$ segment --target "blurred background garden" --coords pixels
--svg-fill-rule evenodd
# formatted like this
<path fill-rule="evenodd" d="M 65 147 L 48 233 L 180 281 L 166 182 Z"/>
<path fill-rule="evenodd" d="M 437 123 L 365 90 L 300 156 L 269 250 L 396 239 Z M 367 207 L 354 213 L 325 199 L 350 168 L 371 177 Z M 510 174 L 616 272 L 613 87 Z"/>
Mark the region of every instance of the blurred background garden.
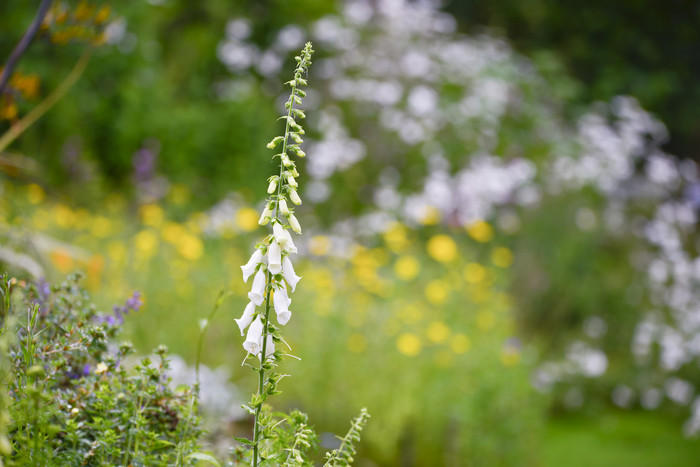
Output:
<path fill-rule="evenodd" d="M 194 362 L 201 320 L 208 317 L 220 290 L 232 292 L 209 327 L 203 351 L 202 411 L 213 450 L 224 450 L 251 427 L 241 406 L 255 386 L 254 376 L 240 366 L 245 354 L 235 322 L 248 301 L 240 270 L 261 235 L 257 221 L 264 206 L 266 179 L 276 170 L 265 144 L 281 130 L 275 123 L 287 97 L 283 84 L 293 69 L 293 55 L 309 40 L 315 49 L 305 106 L 308 157 L 299 164 L 301 205 L 296 213 L 305 227 L 295 271 L 302 277 L 285 337 L 300 360 L 286 360 L 277 408 L 301 407 L 320 432 L 341 432 L 363 405 L 372 413 L 356 458 L 359 466 L 613 466 L 695 466 L 700 458 L 700 247 L 697 237 L 700 199 L 700 85 L 700 4 L 682 1 L 652 2 L 555 1 L 257 0 L 8 1 L 0 3 L 0 58 L 5 64 L 44 4 L 49 5 L 35 36 L 7 77 L 0 104 L 0 264 L 15 277 L 55 283 L 77 270 L 97 306 L 107 311 L 139 290 L 144 307 L 124 317 L 123 332 L 142 356 L 165 343 L 173 354 L 173 379 L 186 382 Z"/>

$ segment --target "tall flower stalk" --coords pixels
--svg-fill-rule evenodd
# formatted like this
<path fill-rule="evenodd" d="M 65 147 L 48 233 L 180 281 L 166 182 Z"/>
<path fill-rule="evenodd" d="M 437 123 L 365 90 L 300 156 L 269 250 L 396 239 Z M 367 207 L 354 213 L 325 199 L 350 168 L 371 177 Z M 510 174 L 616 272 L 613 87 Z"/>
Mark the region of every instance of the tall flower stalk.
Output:
<path fill-rule="evenodd" d="M 270 150 L 281 146 L 281 151 L 273 157 L 279 159 L 279 174 L 269 177 L 267 192 L 269 196 L 259 221 L 260 226 L 270 224 L 272 232 L 256 245 L 255 250 L 247 264 L 241 266 L 245 283 L 253 275 L 252 287 L 248 295 L 250 300 L 241 317 L 236 320 L 242 335 L 246 335 L 243 345 L 248 354 L 258 358 L 259 365 L 250 365 L 258 374 L 258 389 L 246 408 L 254 415 L 253 452 L 251 466 L 256 467 L 267 457 L 261 442 L 271 436 L 271 417 L 262 410 L 266 398 L 277 393 L 277 383 L 284 376 L 274 371 L 284 354 L 275 347 L 282 340 L 280 329 L 270 318 L 270 311 L 275 310 L 277 325 L 284 326 L 290 319 L 292 313 L 289 308 L 292 302 L 287 289 L 287 285 L 294 291 L 300 278 L 295 274 L 290 255 L 297 253 L 290 230 L 301 235 L 301 227 L 294 213 L 293 206 L 302 202 L 297 192 L 298 185 L 296 179 L 299 175 L 293 157 L 306 157 L 301 148 L 303 129 L 297 121 L 306 117 L 304 112 L 298 108 L 306 94 L 302 87 L 308 84 L 304 78 L 311 63 L 312 47 L 309 41 L 296 59 L 297 64 L 293 79 L 286 84 L 291 85 L 291 93 L 285 105 L 287 113 L 280 118 L 286 121 L 284 135 L 273 138 L 267 146 Z"/>

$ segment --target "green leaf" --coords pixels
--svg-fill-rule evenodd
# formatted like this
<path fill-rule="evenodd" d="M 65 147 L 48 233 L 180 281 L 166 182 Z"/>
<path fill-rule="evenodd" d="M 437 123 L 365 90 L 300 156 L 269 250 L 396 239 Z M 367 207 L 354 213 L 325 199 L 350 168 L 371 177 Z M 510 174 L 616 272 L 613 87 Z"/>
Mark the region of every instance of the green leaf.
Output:
<path fill-rule="evenodd" d="M 254 443 L 253 441 L 246 439 L 248 438 L 238 437 L 233 437 L 234 440 L 240 443 L 248 446 L 252 446 Z"/>
<path fill-rule="evenodd" d="M 218 467 L 222 466 L 221 465 L 214 457 L 208 454 L 200 452 L 196 452 L 188 456 L 188 459 L 194 459 L 202 461 L 208 462 Z"/>

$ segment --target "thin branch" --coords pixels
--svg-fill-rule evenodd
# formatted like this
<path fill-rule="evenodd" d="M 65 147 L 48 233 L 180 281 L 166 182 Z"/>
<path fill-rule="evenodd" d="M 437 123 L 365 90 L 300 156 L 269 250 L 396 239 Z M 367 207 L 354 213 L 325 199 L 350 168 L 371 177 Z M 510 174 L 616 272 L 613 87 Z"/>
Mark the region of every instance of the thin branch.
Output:
<path fill-rule="evenodd" d="M 21 56 L 26 50 L 38 31 L 47 13 L 51 3 L 51 0 L 42 0 L 36 15 L 29 27 L 20 41 L 12 52 L 5 65 L 0 76 L 0 96 L 4 93 L 8 81 Z"/>
<path fill-rule="evenodd" d="M 0 136 L 0 154 L 22 133 L 45 113 L 57 102 L 61 99 L 76 82 L 83 72 L 91 56 L 92 49 L 87 47 L 70 73 L 48 97 L 34 108 L 18 122 L 11 127 L 6 133 Z"/>

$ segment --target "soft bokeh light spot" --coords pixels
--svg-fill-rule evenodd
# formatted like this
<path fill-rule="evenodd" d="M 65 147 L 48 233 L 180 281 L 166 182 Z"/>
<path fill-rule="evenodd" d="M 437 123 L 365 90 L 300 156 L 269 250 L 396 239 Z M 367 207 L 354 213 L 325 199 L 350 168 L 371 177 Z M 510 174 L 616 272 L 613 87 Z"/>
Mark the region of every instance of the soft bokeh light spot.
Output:
<path fill-rule="evenodd" d="M 427 248 L 428 254 L 434 259 L 440 262 L 446 263 L 455 260 L 457 256 L 457 246 L 453 239 L 447 235 L 439 234 L 434 236 L 428 241 Z"/>
<path fill-rule="evenodd" d="M 27 199 L 30 204 L 37 204 L 44 200 L 45 196 L 45 193 L 42 187 L 36 184 L 31 184 L 27 186 Z"/>
<path fill-rule="evenodd" d="M 411 256 L 403 256 L 398 258 L 394 265 L 394 271 L 397 277 L 405 281 L 409 281 L 415 278 L 418 274 L 420 269 L 420 265 L 418 261 L 415 257 Z"/>
<path fill-rule="evenodd" d="M 434 280 L 429 282 L 425 289 L 425 296 L 427 300 L 431 303 L 435 305 L 440 305 L 444 303 L 447 299 L 449 291 L 448 285 L 441 280 Z"/>
<path fill-rule="evenodd" d="M 159 205 L 155 204 L 147 204 L 140 207 L 140 215 L 143 223 L 146 225 L 157 227 L 161 225 L 164 219 L 164 211 Z"/>
<path fill-rule="evenodd" d="M 321 235 L 317 235 L 311 237 L 309 241 L 309 250 L 313 255 L 320 256 L 326 255 L 329 252 L 331 244 L 330 240 L 327 236 Z"/>
<path fill-rule="evenodd" d="M 446 341 L 449 337 L 451 332 L 449 327 L 443 322 L 439 321 L 435 321 L 430 324 L 427 329 L 427 335 L 429 340 L 435 343 L 441 343 Z"/>
<path fill-rule="evenodd" d="M 421 352 L 422 348 L 422 344 L 420 338 L 414 334 L 410 333 L 402 333 L 398 338 L 396 342 L 397 347 L 399 351 L 403 354 L 407 356 L 416 356 Z"/>
<path fill-rule="evenodd" d="M 467 352 L 471 349 L 471 341 L 467 335 L 459 333 L 454 335 L 450 341 L 450 346 L 452 350 L 455 354 L 463 354 Z"/>
<path fill-rule="evenodd" d="M 493 328 L 495 324 L 495 317 L 493 313 L 489 311 L 481 311 L 477 316 L 477 327 L 482 331 L 487 331 Z"/>
<path fill-rule="evenodd" d="M 464 269 L 464 279 L 468 282 L 472 284 L 477 284 L 485 280 L 486 274 L 486 270 L 481 264 L 472 262 L 466 265 Z"/>
<path fill-rule="evenodd" d="M 353 333 L 348 337 L 347 342 L 347 347 L 351 352 L 356 353 L 363 353 L 367 346 L 367 342 L 365 338 L 362 334 L 358 333 Z"/>
<path fill-rule="evenodd" d="M 490 224 L 484 221 L 477 221 L 467 226 L 466 230 L 469 236 L 478 242 L 485 243 L 489 241 L 493 238 L 494 233 L 493 229 Z"/>
<path fill-rule="evenodd" d="M 249 207 L 245 207 L 238 210 L 236 214 L 235 223 L 239 229 L 245 232 L 249 232 L 255 230 L 258 226 L 258 221 L 259 213 L 255 210 Z"/>
<path fill-rule="evenodd" d="M 500 247 L 493 250 L 491 254 L 491 259 L 494 265 L 504 268 L 508 267 L 512 264 L 513 260 L 513 255 L 510 249 L 504 247 Z"/>

